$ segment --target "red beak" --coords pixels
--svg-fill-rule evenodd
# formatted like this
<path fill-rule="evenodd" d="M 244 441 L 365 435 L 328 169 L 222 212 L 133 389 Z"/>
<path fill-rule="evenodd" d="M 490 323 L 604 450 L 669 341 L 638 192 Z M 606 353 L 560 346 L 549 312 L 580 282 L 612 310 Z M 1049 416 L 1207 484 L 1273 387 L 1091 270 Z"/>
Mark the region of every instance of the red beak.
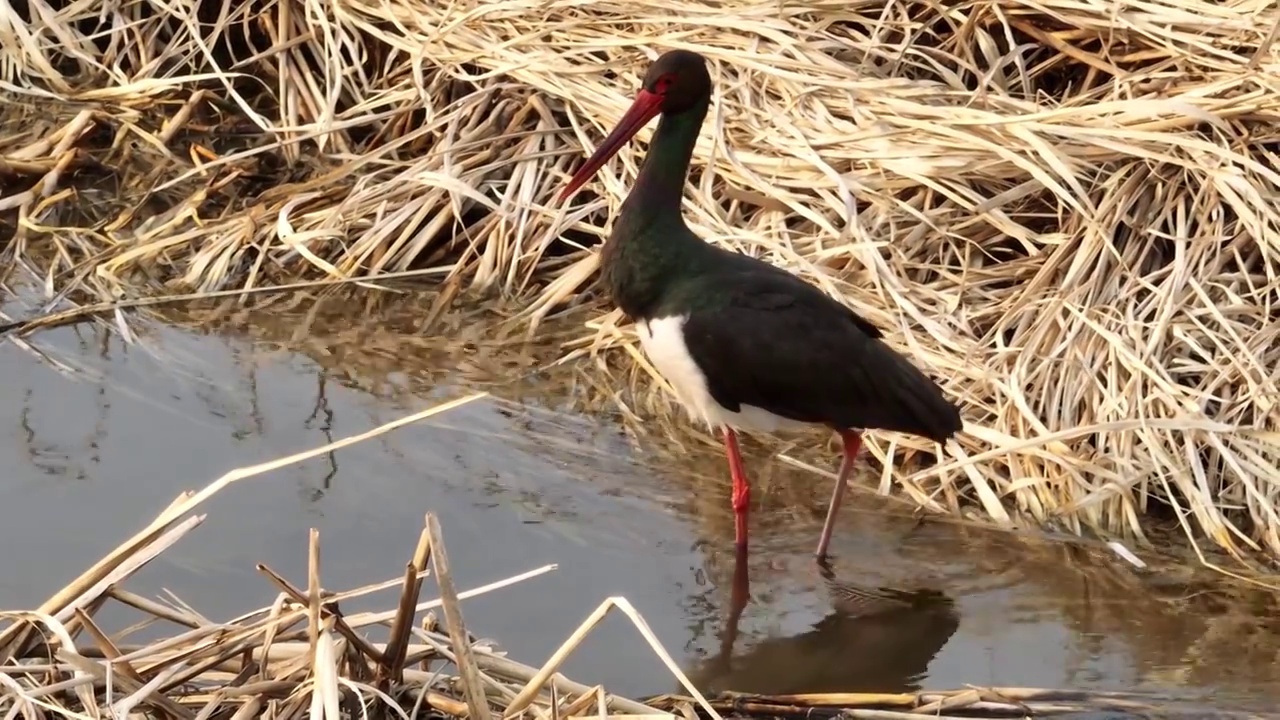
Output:
<path fill-rule="evenodd" d="M 646 124 L 661 111 L 663 96 L 641 88 L 633 103 L 609 135 L 600 145 L 595 153 L 582 165 L 559 195 L 556 202 L 563 202 L 575 192 L 609 159 L 632 137 Z"/>

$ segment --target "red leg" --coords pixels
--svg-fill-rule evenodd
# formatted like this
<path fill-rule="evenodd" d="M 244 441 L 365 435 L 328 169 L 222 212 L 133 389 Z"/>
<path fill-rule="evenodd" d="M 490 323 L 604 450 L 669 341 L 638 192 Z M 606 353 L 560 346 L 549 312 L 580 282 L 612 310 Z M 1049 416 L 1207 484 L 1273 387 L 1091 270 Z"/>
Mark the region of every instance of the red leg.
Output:
<path fill-rule="evenodd" d="M 733 484 L 732 495 L 732 504 L 735 514 L 735 532 L 736 544 L 740 547 L 745 548 L 747 544 L 748 530 L 748 515 L 750 490 L 743 467 L 735 431 L 725 426 L 724 431 L 724 442 Z"/>
<path fill-rule="evenodd" d="M 815 554 L 820 559 L 826 557 L 835 519 L 846 487 L 847 481 L 861 446 L 861 435 L 858 431 L 842 430 L 838 432 L 842 438 L 843 448 L 843 457 L 833 491 L 828 512 Z"/>

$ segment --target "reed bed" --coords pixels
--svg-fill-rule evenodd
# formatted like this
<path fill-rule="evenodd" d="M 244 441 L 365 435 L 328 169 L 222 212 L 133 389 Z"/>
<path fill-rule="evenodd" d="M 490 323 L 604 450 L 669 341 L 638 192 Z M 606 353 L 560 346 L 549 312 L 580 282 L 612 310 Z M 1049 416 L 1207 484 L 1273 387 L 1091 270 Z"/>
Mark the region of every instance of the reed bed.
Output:
<path fill-rule="evenodd" d="M 703 237 L 794 269 L 886 329 L 891 343 L 917 359 L 965 407 L 966 433 L 934 465 L 895 472 L 938 448 L 898 436 L 872 434 L 867 452 L 886 468 L 879 485 L 939 514 L 975 508 L 1001 527 L 1027 522 L 1145 538 L 1147 517 L 1172 517 L 1190 539 L 1272 567 L 1280 556 L 1280 425 L 1277 227 L 1280 53 L 1274 44 L 1280 11 L 1272 2 L 1059 0 L 879 1 L 510 0 L 184 3 L 126 0 L 108 5 L 34 2 L 4 14 L 0 74 L 9 104 L 0 138 L 0 210 L 9 212 L 9 264 L 42 282 L 44 311 L 159 294 L 250 290 L 295 281 L 349 282 L 406 273 L 436 279 L 453 295 L 497 295 L 522 304 L 515 320 L 532 332 L 548 314 L 583 305 L 591 316 L 567 358 L 607 351 L 605 387 L 642 381 L 654 391 L 619 411 L 683 422 L 636 351 L 632 332 L 594 293 L 595 249 L 636 171 L 637 152 L 625 153 L 568 209 L 551 206 L 552 194 L 628 103 L 647 59 L 672 47 L 698 50 L 712 62 L 717 91 L 687 191 L 688 222 Z"/>
<path fill-rule="evenodd" d="M 818 717 L 843 717 L 891 720 L 929 716 L 942 718 L 1089 717 L 1104 711 L 1120 717 L 1276 718 L 1280 713 L 1211 709 L 1196 701 L 1144 693 L 972 687 L 944 691 L 767 696 L 725 692 L 708 699 L 691 683 L 626 598 L 608 597 L 540 667 L 522 664 L 467 631 L 460 600 L 503 589 L 556 569 L 553 564 L 465 592 L 455 587 L 439 518 L 430 513 L 400 576 L 342 593 L 323 587 L 320 534 L 310 531 L 305 585 L 260 564 L 256 569 L 280 591 L 272 604 L 225 621 L 213 621 L 187 602 L 171 597 L 161 603 L 123 588 L 131 576 L 203 524 L 198 506 L 227 486 L 448 411 L 484 395 L 470 395 L 305 452 L 229 472 L 200 491 L 182 493 L 152 521 L 35 610 L 0 612 L 0 695 L 0 708 L 8 717 L 323 718 L 391 717 L 410 718 L 591 718 L 629 720 Z M 625 614 L 688 694 L 631 699 L 573 681 L 557 672 L 562 663 L 604 617 L 615 608 Z M 94 618 L 111 604 L 141 612 L 147 619 L 111 634 Z M 343 613 L 341 604 L 397 588 L 396 602 L 384 612 Z M 130 636 L 160 626 L 174 632 L 145 643 L 129 643 Z M 420 600 L 426 579 L 434 579 L 439 598 Z M 385 643 L 370 639 L 373 630 L 385 631 Z"/>

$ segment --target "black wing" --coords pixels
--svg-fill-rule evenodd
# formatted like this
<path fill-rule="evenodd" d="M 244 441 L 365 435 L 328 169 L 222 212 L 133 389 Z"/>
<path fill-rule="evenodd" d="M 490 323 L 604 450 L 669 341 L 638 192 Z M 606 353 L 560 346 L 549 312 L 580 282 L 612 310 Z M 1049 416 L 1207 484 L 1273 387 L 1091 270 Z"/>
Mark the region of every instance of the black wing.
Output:
<path fill-rule="evenodd" d="M 763 271 L 702 277 L 703 289 L 712 300 L 690 314 L 683 328 L 687 348 L 707 376 L 711 395 L 722 405 L 736 412 L 742 404 L 759 407 L 781 416 L 804 422 L 821 423 L 836 428 L 884 429 L 920 435 L 942 442 L 963 427 L 958 409 L 944 397 L 939 387 L 907 360 L 880 341 L 878 329 L 800 278 Z"/>

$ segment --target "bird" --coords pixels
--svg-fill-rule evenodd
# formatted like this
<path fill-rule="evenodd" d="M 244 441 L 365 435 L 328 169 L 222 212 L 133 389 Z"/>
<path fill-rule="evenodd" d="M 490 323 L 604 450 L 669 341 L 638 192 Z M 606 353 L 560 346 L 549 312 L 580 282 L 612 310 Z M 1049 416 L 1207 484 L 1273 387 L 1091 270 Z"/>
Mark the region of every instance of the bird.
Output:
<path fill-rule="evenodd" d="M 815 556 L 827 557 L 835 519 L 866 430 L 886 430 L 915 435 L 943 443 L 964 427 L 958 407 L 944 396 L 941 388 L 885 342 L 880 329 L 811 283 L 769 262 L 706 242 L 688 227 L 681 205 L 692 154 L 711 102 L 712 82 L 706 59 L 698 52 L 674 48 L 653 60 L 631 105 L 613 129 L 563 187 L 556 201 L 563 204 L 639 131 L 655 117 L 660 117 L 635 181 L 622 204 L 600 253 L 601 280 L 613 303 L 634 326 L 643 353 L 666 382 L 691 419 L 721 433 L 731 477 L 736 546 L 747 547 L 750 486 L 741 457 L 737 432 L 769 433 L 823 425 L 842 438 L 842 458 Z"/>

